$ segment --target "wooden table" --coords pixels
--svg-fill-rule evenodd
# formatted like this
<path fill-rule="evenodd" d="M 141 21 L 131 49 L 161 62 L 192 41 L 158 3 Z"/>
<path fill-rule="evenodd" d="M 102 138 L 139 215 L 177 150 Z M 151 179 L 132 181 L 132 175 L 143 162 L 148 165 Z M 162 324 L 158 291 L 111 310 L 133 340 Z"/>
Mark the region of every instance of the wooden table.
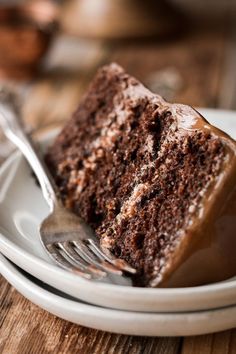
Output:
<path fill-rule="evenodd" d="M 186 34 L 172 40 L 164 41 L 153 41 L 144 43 L 123 43 L 109 44 L 81 41 L 61 36 L 56 42 L 51 54 L 48 59 L 46 68 L 40 77 L 26 86 L 27 98 L 24 107 L 24 112 L 27 122 L 37 129 L 60 123 L 70 116 L 87 84 L 97 67 L 107 62 L 116 61 L 122 65 L 131 73 L 153 88 L 164 92 L 171 100 L 197 106 L 236 109 L 236 73 L 235 69 L 236 57 L 235 30 L 228 21 L 217 22 L 215 26 L 199 24 L 191 30 L 187 30 Z M 69 323 L 54 316 L 42 310 L 24 298 L 0 276 L 0 353 L 9 354 L 84 353 L 169 353 L 205 353 L 236 353 L 236 330 L 231 330 L 220 333 L 195 337 L 177 338 L 157 338 L 139 337 L 111 334 L 93 330 Z"/>

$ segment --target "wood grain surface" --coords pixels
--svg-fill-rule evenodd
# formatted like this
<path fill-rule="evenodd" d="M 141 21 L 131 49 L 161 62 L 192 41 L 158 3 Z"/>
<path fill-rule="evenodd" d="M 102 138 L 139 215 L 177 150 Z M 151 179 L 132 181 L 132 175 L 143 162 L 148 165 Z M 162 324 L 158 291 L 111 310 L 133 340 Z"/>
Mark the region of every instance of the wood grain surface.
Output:
<path fill-rule="evenodd" d="M 25 95 L 24 113 L 26 120 L 33 128 L 37 129 L 60 124 L 71 115 L 96 68 L 102 64 L 114 60 L 121 64 L 132 74 L 136 76 L 150 87 L 155 88 L 165 93 L 171 101 L 182 102 L 196 106 L 232 108 L 236 107 L 235 85 L 235 64 L 236 60 L 235 37 L 235 31 L 229 24 L 229 20 L 214 26 L 205 25 L 189 27 L 185 34 L 165 42 L 156 41 L 137 43 L 118 44 L 114 45 L 96 42 L 87 42 L 62 36 L 58 38 L 48 60 L 47 66 L 43 70 L 41 76 L 22 88 Z M 236 330 L 231 330 L 219 333 L 195 337 L 177 338 L 157 338 L 139 337 L 111 334 L 86 328 L 66 322 L 42 310 L 24 298 L 15 290 L 0 275 L 0 354 L 16 354 L 79 353 L 84 354 L 89 353 L 139 354 L 143 353 L 184 354 L 211 354 L 236 353 Z"/>

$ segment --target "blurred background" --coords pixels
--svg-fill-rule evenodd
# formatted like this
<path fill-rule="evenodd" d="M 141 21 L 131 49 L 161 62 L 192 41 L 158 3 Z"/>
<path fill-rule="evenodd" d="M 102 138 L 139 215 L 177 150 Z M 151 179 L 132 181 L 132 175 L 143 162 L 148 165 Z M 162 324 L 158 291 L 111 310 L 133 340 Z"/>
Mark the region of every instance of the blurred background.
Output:
<path fill-rule="evenodd" d="M 32 130 L 47 129 L 59 124 L 69 117 L 78 104 L 80 98 L 98 67 L 112 61 L 119 63 L 131 74 L 135 76 L 153 91 L 163 95 L 168 101 L 188 104 L 197 107 L 209 107 L 227 109 L 236 109 L 236 0 L 76 0 L 0 0 L 0 85 L 9 84 L 21 93 L 24 99 L 23 108 L 25 118 Z M 1 145 L 1 156 L 4 157 L 8 152 L 8 142 Z"/>

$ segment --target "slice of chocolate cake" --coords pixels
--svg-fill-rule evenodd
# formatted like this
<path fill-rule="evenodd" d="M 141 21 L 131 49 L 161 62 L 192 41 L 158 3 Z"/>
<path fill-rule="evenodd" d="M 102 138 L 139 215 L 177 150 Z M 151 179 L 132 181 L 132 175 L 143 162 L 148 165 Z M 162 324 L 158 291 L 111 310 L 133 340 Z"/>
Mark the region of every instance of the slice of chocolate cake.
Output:
<path fill-rule="evenodd" d="M 188 106 L 168 103 L 158 95 L 153 94 L 115 63 L 100 69 L 72 118 L 66 125 L 47 154 L 46 161 L 60 189 L 62 199 L 65 205 L 81 216 L 94 228 L 103 248 L 108 249 L 118 257 L 124 259 L 138 270 L 134 283 L 143 286 L 188 286 L 223 280 L 236 274 L 236 143 L 227 135 L 212 126 L 196 111 Z"/>

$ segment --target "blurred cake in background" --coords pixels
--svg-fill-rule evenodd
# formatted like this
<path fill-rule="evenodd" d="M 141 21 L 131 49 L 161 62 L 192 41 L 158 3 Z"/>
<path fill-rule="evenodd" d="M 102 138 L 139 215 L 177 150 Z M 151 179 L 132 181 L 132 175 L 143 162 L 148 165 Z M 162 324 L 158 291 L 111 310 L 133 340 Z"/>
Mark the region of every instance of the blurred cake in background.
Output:
<path fill-rule="evenodd" d="M 1 54 L 0 59 L 0 78 L 10 78 L 19 79 L 32 76 L 37 70 L 39 64 L 47 51 L 54 32 L 56 28 L 56 20 L 58 13 L 58 7 L 54 2 L 47 0 L 36 0 L 34 1 L 18 1 L 4 2 L 0 4 L 0 50 Z"/>
<path fill-rule="evenodd" d="M 182 21 L 182 15 L 173 4 L 165 0 L 149 0 L 145 1 L 139 0 L 70 0 L 65 2 L 62 21 L 62 28 L 68 33 L 87 38 L 112 39 L 123 39 L 142 38 L 167 35 L 176 32 L 181 25 Z"/>

